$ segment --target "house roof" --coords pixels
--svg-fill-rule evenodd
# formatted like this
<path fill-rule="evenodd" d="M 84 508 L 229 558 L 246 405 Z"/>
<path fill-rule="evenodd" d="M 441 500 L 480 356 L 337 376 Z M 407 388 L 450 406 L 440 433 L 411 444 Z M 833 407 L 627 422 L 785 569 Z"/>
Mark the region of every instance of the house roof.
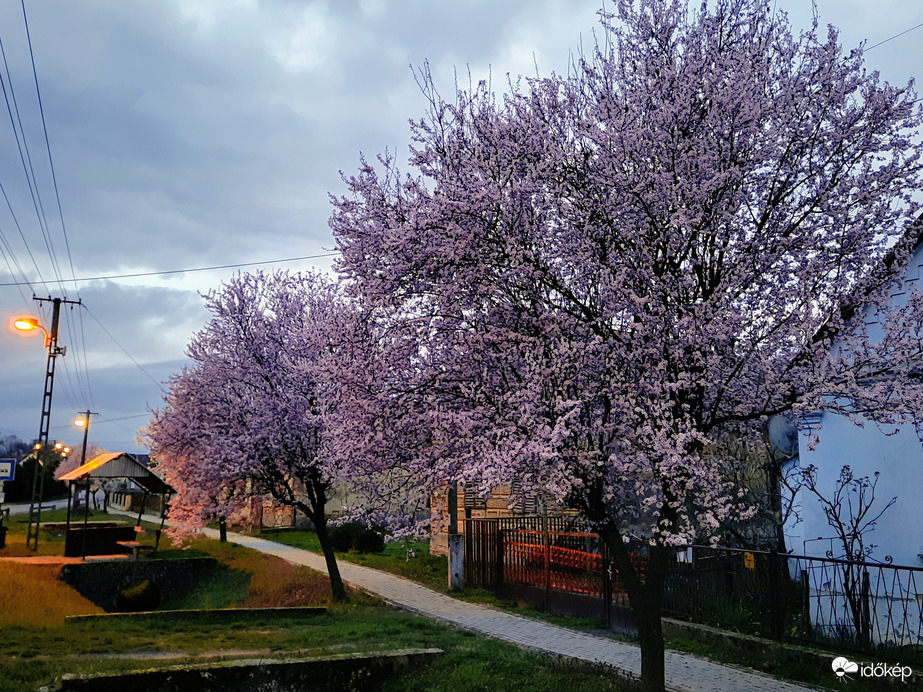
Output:
<path fill-rule="evenodd" d="M 59 480 L 69 482 L 91 478 L 97 479 L 108 478 L 125 478 L 131 480 L 150 493 L 161 494 L 174 493 L 173 489 L 135 458 L 125 452 L 103 453 L 79 467 L 61 476 Z"/>

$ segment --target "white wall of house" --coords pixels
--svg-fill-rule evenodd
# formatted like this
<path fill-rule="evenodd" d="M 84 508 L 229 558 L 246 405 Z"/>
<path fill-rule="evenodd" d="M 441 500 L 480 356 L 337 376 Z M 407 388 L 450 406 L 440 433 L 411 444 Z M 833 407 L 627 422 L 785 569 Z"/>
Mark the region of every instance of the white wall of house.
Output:
<path fill-rule="evenodd" d="M 881 518 L 865 543 L 878 545 L 871 556 L 879 561 L 890 555 L 895 564 L 919 567 L 923 562 L 918 555 L 923 552 L 923 446 L 913 425 L 905 426 L 898 431 L 893 427 L 880 427 L 869 420 L 861 427 L 839 414 L 825 413 L 817 416 L 799 436 L 799 458 L 794 462 L 802 467 L 813 465 L 817 468 L 818 487 L 825 496 L 832 496 L 842 465 L 849 464 L 856 477 L 871 476 L 880 471 L 875 506 L 882 509 L 893 496 L 898 499 Z M 802 521 L 799 525 L 790 520 L 786 526 L 788 549 L 822 557 L 831 547 L 830 541 L 813 540 L 835 536 L 817 499 L 803 491 L 796 502 Z M 910 291 L 923 289 L 923 244 L 916 249 L 901 280 L 896 281 L 891 293 L 891 305 L 898 307 L 906 304 Z M 881 336 L 877 315 L 871 310 L 860 313 L 866 322 L 871 339 Z M 832 545 L 836 557 L 844 552 L 840 545 Z M 811 445 L 814 432 L 819 436 L 819 444 Z M 923 426 L 923 410 L 917 425 Z"/>
<path fill-rule="evenodd" d="M 826 497 L 832 497 L 842 466 L 848 463 L 856 477 L 867 476 L 871 479 L 876 471 L 880 473 L 871 517 L 895 496 L 897 501 L 881 517 L 873 531 L 867 535 L 866 542 L 877 546 L 872 554 L 873 559 L 881 561 L 891 555 L 894 564 L 920 567 L 923 563 L 918 555 L 923 552 L 923 445 L 913 427 L 905 427 L 896 432 L 894 427 L 881 428 L 871 421 L 860 427 L 842 415 L 826 413 L 818 421 L 819 442 L 811 450 L 812 433 L 803 430 L 799 439 L 800 457 L 793 462 L 803 468 L 813 464 L 817 469 L 817 486 Z M 794 501 L 802 521 L 797 524 L 790 520 L 786 528 L 787 547 L 800 555 L 823 556 L 832 547 L 835 557 L 842 557 L 843 549 L 840 542 L 816 539 L 829 539 L 836 534 L 828 523 L 819 501 L 803 488 Z"/>

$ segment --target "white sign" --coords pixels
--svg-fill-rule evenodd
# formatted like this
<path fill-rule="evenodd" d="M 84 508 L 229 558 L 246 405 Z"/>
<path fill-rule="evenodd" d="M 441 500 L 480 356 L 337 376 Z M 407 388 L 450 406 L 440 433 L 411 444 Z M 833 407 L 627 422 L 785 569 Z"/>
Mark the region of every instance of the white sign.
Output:
<path fill-rule="evenodd" d="M 0 459 L 0 481 L 13 480 L 15 476 L 16 464 L 16 459 Z"/>

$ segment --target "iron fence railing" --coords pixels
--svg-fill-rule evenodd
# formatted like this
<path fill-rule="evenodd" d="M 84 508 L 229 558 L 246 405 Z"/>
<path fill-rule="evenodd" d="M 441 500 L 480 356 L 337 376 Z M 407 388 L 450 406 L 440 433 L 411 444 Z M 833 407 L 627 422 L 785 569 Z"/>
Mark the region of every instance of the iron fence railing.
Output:
<path fill-rule="evenodd" d="M 887 649 L 896 657 L 919 651 L 923 643 L 923 568 L 719 547 L 693 546 L 675 550 L 666 580 L 663 609 L 665 615 L 787 641 L 811 642 L 864 651 Z M 486 519 L 466 520 L 466 583 L 469 587 L 490 589 L 498 594 L 515 586 L 527 587 L 547 605 L 550 593 L 566 593 L 599 599 L 599 614 L 607 614 L 612 605 L 628 606 L 628 598 L 602 541 L 597 535 L 576 530 L 572 520 L 550 521 L 532 518 L 528 521 Z M 647 562 L 646 547 L 641 543 L 628 546 L 635 567 L 643 577 Z"/>

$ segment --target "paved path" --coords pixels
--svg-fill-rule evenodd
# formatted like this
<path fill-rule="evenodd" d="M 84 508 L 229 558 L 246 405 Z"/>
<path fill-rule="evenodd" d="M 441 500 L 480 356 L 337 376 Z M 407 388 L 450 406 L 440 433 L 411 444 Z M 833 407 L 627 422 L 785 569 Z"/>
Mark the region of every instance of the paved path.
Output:
<path fill-rule="evenodd" d="M 378 595 L 395 606 L 523 647 L 609 665 L 637 676 L 640 675 L 640 649 L 634 645 L 583 633 L 456 599 L 405 579 L 363 566 L 340 561 L 339 566 L 343 580 L 361 589 Z M 802 692 L 813 688 L 785 682 L 756 672 L 721 665 L 691 656 L 668 652 L 666 656 L 667 687 L 692 692 Z M 228 540 L 284 559 L 326 573 L 323 555 L 258 538 L 228 533 Z M 205 534 L 216 539 L 219 532 L 208 529 Z"/>

